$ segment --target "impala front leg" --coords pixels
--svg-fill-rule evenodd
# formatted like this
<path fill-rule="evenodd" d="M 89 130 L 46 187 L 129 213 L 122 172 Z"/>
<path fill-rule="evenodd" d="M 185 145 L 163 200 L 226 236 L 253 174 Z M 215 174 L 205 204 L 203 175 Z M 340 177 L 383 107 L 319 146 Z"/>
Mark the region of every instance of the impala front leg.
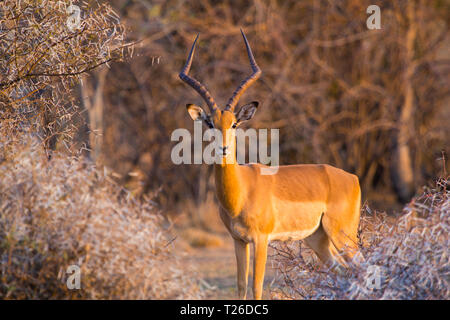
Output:
<path fill-rule="evenodd" d="M 248 279 L 249 265 L 249 260 L 250 252 L 248 244 L 240 240 L 234 240 L 237 268 L 237 280 L 239 299 L 246 299 Z"/>
<path fill-rule="evenodd" d="M 267 257 L 268 239 L 268 235 L 261 235 L 254 240 L 254 260 L 253 283 L 253 292 L 255 300 L 260 300 L 262 296 L 265 268 Z"/>

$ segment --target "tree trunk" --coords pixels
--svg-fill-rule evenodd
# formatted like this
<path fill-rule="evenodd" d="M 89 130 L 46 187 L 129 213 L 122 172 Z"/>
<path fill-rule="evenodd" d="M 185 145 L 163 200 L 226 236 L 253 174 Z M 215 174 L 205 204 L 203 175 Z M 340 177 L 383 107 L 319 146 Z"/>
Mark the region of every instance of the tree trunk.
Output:
<path fill-rule="evenodd" d="M 81 93 L 83 104 L 88 112 L 89 130 L 89 139 L 90 157 L 97 163 L 99 163 L 101 158 L 102 150 L 104 128 L 103 121 L 103 113 L 104 105 L 103 92 L 106 76 L 109 69 L 106 67 L 102 67 L 96 74 L 96 76 L 89 79 L 86 76 L 81 86 Z"/>
<path fill-rule="evenodd" d="M 393 169 L 393 184 L 399 199 L 404 202 L 408 201 L 414 195 L 414 174 L 410 143 L 411 134 L 414 132 L 414 116 L 415 107 L 414 90 L 412 82 L 412 78 L 414 71 L 413 63 L 414 59 L 414 48 L 417 32 L 415 17 L 415 1 L 408 1 L 407 8 L 408 22 L 409 24 L 405 41 L 405 58 L 404 81 L 403 85 L 404 99 L 403 104 L 401 108 L 400 115 L 399 131 L 396 137 L 396 142 Z"/>

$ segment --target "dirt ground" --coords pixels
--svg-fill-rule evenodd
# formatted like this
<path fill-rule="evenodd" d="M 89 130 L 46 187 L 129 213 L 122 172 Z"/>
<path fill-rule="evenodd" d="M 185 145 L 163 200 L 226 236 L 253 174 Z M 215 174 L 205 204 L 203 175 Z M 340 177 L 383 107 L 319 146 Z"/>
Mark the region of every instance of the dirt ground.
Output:
<path fill-rule="evenodd" d="M 197 247 L 189 245 L 189 240 L 182 237 L 180 240 L 178 249 L 183 252 L 181 259 L 182 265 L 193 268 L 202 276 L 201 285 L 207 289 L 207 295 L 206 299 L 222 299 L 226 300 L 237 299 L 236 267 L 236 263 L 232 238 L 226 234 L 222 233 L 214 236 L 220 237 L 222 244 L 218 246 L 208 247 Z M 276 272 L 271 263 L 270 258 L 268 258 L 264 285 L 263 299 L 270 299 L 270 287 L 274 285 L 273 283 L 276 276 Z M 248 299 L 252 299 L 252 273 L 253 265 L 252 260 L 250 262 L 249 282 L 247 294 Z M 251 259 L 253 256 L 252 248 L 251 250 Z"/>

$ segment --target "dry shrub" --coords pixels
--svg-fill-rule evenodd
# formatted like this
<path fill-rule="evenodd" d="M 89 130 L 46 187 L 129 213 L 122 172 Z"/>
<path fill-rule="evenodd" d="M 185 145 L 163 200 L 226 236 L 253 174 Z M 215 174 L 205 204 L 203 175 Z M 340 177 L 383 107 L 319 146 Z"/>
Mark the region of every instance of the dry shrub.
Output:
<path fill-rule="evenodd" d="M 283 280 L 284 286 L 273 293 L 275 297 L 293 299 L 450 299 L 450 286 L 449 281 L 450 271 L 449 254 L 450 208 L 448 180 L 440 178 L 434 188 L 429 188 L 404 208 L 404 214 L 393 223 L 388 222 L 388 217 L 384 214 L 367 214 L 362 220 L 360 238 L 362 246 L 361 251 L 366 261 L 352 262 L 347 275 L 341 276 L 331 272 L 321 265 L 308 249 L 297 243 L 279 244 L 275 246 L 275 258 L 279 275 Z M 380 285 L 377 289 L 375 277 L 379 274 Z"/>
<path fill-rule="evenodd" d="M 73 88 L 80 80 L 81 75 L 111 61 L 122 59 L 124 52 L 124 27 L 115 11 L 106 3 L 101 4 L 94 0 L 85 1 L 75 4 L 79 7 L 81 14 L 78 27 L 71 28 L 70 18 L 74 13 L 68 9 L 72 1 L 46 0 L 37 1 L 31 0 L 6 0 L 0 2 L 0 51 L 2 55 L 0 62 L 0 120 L 4 126 L 9 125 L 12 131 L 31 130 L 40 136 L 48 149 L 55 149 L 58 142 L 67 148 L 71 149 L 72 138 L 77 131 L 76 117 L 80 118 Z"/>
<path fill-rule="evenodd" d="M 98 171 L 88 162 L 55 154 L 52 161 L 47 161 L 45 154 L 37 140 L 27 137 L 5 139 L 1 131 L 0 155 L 0 298 L 13 299 L 83 298 L 94 299 L 143 299 L 200 298 L 203 292 L 195 285 L 195 279 L 186 267 L 181 268 L 170 248 L 171 234 L 161 226 L 161 219 L 150 201 L 137 201 L 126 191 L 109 180 L 107 173 Z M 81 269 L 81 290 L 67 290 L 67 267 L 73 264 L 79 265 Z"/>

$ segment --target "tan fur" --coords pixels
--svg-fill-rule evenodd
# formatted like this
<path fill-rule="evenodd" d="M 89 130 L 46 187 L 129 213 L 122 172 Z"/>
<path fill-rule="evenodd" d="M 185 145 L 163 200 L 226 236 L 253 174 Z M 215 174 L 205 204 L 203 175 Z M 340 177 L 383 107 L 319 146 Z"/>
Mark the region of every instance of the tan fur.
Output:
<path fill-rule="evenodd" d="M 230 147 L 230 153 L 225 157 L 222 164 L 215 164 L 216 195 L 220 203 L 220 216 L 235 242 L 237 265 L 239 298 L 246 298 L 249 257 L 249 244 L 253 243 L 255 251 L 254 260 L 253 287 L 254 299 L 261 299 L 267 252 L 268 241 L 277 239 L 284 240 L 304 240 L 316 253 L 323 262 L 330 266 L 336 263 L 342 266 L 346 265 L 345 260 L 339 255 L 345 247 L 354 251 L 346 250 L 347 258 L 351 258 L 357 249 L 357 232 L 359 221 L 361 196 L 358 178 L 354 175 L 328 165 L 315 165 L 311 164 L 280 166 L 277 173 L 273 175 L 261 175 L 260 170 L 264 166 L 260 164 L 240 165 L 236 164 L 236 153 L 235 130 L 230 128 L 237 120 L 232 112 L 219 110 L 211 116 L 215 127 L 223 132 L 223 146 Z"/>

